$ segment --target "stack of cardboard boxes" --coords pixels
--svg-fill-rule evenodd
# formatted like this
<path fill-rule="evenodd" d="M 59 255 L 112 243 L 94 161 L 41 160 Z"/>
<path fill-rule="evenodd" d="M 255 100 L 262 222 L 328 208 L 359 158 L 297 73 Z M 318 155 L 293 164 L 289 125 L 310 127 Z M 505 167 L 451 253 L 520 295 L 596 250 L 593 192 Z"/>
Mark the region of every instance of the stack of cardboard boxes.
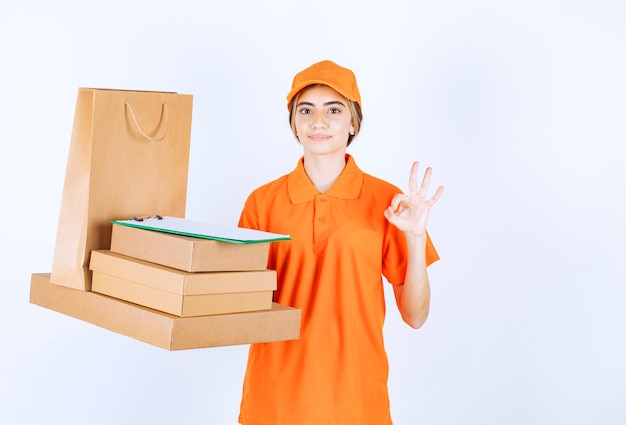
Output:
<path fill-rule="evenodd" d="M 186 317 L 271 310 L 273 293 L 277 283 L 275 271 L 266 269 L 270 243 L 236 244 L 144 229 L 117 224 L 113 224 L 110 250 L 92 251 L 89 267 L 92 271 L 92 291 L 107 295 L 177 316 Z"/>
<path fill-rule="evenodd" d="M 301 310 L 273 303 L 273 293 L 277 285 L 276 271 L 267 269 L 270 242 L 238 244 L 113 224 L 110 248 L 92 251 L 89 266 L 91 273 L 91 291 L 82 291 L 50 283 L 48 274 L 33 274 L 31 281 L 31 302 L 166 349 L 175 350 L 299 339 Z"/>

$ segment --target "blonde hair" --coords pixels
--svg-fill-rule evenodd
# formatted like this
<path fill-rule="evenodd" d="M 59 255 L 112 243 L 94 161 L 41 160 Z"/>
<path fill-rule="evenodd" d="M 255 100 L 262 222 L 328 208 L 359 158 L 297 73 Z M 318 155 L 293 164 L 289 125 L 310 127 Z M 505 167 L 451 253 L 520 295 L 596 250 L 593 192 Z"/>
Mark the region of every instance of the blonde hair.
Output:
<path fill-rule="evenodd" d="M 360 107 L 358 103 L 344 97 L 347 103 L 347 106 L 351 114 L 352 120 L 352 125 L 354 129 L 354 134 L 350 134 L 348 137 L 347 146 L 351 144 L 352 140 L 357 136 L 360 130 L 363 117 Z M 312 86 L 307 86 L 300 90 L 293 98 L 291 102 L 291 106 L 289 112 L 289 120 L 290 126 L 295 137 L 298 140 L 295 122 L 296 111 L 297 105 L 302 94 L 306 90 Z"/>

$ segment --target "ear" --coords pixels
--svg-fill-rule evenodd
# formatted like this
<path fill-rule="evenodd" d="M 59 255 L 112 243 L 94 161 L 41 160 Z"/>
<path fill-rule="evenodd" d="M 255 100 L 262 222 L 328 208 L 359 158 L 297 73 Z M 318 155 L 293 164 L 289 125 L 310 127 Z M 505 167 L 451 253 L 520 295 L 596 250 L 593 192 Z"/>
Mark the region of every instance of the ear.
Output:
<path fill-rule="evenodd" d="M 354 125 L 351 125 L 349 132 L 350 135 L 353 136 L 354 136 L 355 132 L 354 127 Z"/>

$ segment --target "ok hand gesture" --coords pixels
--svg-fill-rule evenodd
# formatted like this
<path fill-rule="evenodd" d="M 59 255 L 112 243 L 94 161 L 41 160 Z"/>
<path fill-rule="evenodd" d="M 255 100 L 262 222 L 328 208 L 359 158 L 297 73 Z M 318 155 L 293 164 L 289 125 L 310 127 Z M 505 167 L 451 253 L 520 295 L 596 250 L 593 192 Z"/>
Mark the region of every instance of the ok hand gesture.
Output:
<path fill-rule="evenodd" d="M 421 184 L 418 188 L 417 181 L 417 174 L 419 166 L 419 162 L 414 162 L 411 169 L 409 183 L 409 193 L 405 194 L 398 194 L 394 196 L 389 207 L 384 212 L 386 219 L 400 230 L 404 232 L 407 237 L 425 237 L 427 220 L 430 209 L 437 201 L 443 193 L 443 186 L 439 186 L 433 196 L 427 200 L 426 196 L 432 172 L 430 166 L 426 170 Z"/>

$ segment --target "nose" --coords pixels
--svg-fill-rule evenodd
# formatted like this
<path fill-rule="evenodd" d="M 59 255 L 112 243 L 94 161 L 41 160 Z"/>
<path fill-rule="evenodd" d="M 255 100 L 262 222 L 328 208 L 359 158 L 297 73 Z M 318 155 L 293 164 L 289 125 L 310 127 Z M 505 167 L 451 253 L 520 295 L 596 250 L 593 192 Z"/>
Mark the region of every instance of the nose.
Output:
<path fill-rule="evenodd" d="M 312 124 L 314 128 L 326 128 L 327 124 L 327 117 L 323 114 L 315 114 Z"/>

